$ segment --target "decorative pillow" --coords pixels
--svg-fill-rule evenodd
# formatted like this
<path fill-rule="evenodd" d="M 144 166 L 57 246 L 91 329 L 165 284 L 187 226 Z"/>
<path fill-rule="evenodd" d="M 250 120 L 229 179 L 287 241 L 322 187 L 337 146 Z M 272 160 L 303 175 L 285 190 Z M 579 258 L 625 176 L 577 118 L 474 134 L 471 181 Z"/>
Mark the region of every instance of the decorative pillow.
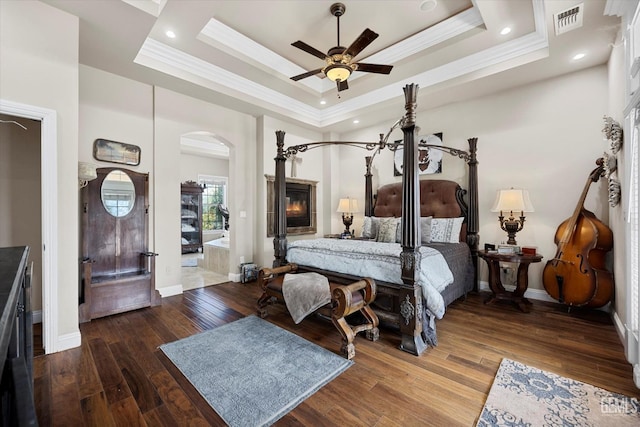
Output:
<path fill-rule="evenodd" d="M 432 217 L 420 217 L 421 241 L 422 244 L 429 243 L 431 242 L 431 223 Z M 396 237 L 396 243 L 402 243 L 402 231 L 401 220 L 399 217 L 397 222 Z"/>
<path fill-rule="evenodd" d="M 392 243 L 396 242 L 397 226 L 398 222 L 398 218 L 389 217 L 391 218 L 380 218 L 379 223 L 379 227 L 377 236 L 375 241 L 382 242 Z"/>
<path fill-rule="evenodd" d="M 458 218 L 433 218 L 431 221 L 431 241 L 434 242 L 459 243 L 460 239 L 460 233 L 462 224 L 464 220 L 463 216 Z"/>
<path fill-rule="evenodd" d="M 429 243 L 431 242 L 431 231 L 432 217 L 430 216 L 428 217 L 421 217 L 420 219 L 421 241 L 422 244 Z"/>
<path fill-rule="evenodd" d="M 365 215 L 364 219 L 362 231 L 362 238 L 376 239 L 378 234 L 380 218 L 374 217 L 366 217 Z"/>

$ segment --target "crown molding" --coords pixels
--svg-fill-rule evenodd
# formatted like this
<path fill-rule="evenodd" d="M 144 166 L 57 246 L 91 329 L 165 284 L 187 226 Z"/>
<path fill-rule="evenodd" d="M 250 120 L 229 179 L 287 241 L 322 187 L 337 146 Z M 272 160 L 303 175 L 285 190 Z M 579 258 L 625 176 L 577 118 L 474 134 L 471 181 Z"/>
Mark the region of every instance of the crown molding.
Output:
<path fill-rule="evenodd" d="M 287 78 L 308 71 L 219 21 L 212 17 L 197 36 L 198 39 L 214 47 L 221 47 L 226 52 L 231 54 L 235 57 L 269 72 Z M 366 58 L 367 62 L 380 63 L 395 63 L 471 30 L 485 24 L 477 8 L 475 6 L 386 48 Z M 319 94 L 335 89 L 335 83 L 318 77 L 304 79 L 297 82 L 310 88 Z M 351 82 L 362 76 L 361 72 L 350 77 Z M 246 54 L 251 51 L 251 55 Z"/>
<path fill-rule="evenodd" d="M 133 62 L 176 77 L 267 108 L 314 126 L 319 126 L 319 110 L 304 103 L 267 87 L 235 74 L 215 65 L 155 40 L 147 37 Z"/>
<path fill-rule="evenodd" d="M 615 16 L 622 17 L 628 14 L 632 14 L 638 4 L 638 0 L 607 0 L 605 5 L 604 14 L 610 16 Z"/>
<path fill-rule="evenodd" d="M 509 61 L 522 58 L 534 52 L 542 52 L 549 47 L 548 41 L 543 0 L 532 0 L 535 26 L 534 32 L 467 56 L 408 78 L 341 102 L 334 106 L 323 109 L 319 109 L 188 54 L 148 37 L 133 62 L 200 85 L 260 106 L 312 126 L 320 128 L 340 122 L 366 108 L 385 101 L 399 97 L 398 88 L 411 83 L 415 83 L 424 88 L 457 78 L 467 74 L 484 70 L 491 72 L 490 68 Z M 472 22 L 468 16 L 465 20 L 467 26 Z"/>
<path fill-rule="evenodd" d="M 437 45 L 480 26 L 485 24 L 479 12 L 477 7 L 473 7 L 450 18 L 380 51 L 366 58 L 367 62 L 384 63 L 396 63 L 410 56 Z"/>
<path fill-rule="evenodd" d="M 292 76 L 304 73 L 305 69 L 281 56 L 230 27 L 215 19 L 211 18 L 199 33 L 196 38 L 214 47 L 222 47 L 224 51 L 231 54 L 235 57 L 269 72 L 270 74 L 279 75 L 284 78 L 288 79 Z M 323 90 L 323 82 L 320 78 L 314 79 L 307 78 L 299 82 L 320 94 Z M 249 51 L 251 55 L 247 54 Z"/>

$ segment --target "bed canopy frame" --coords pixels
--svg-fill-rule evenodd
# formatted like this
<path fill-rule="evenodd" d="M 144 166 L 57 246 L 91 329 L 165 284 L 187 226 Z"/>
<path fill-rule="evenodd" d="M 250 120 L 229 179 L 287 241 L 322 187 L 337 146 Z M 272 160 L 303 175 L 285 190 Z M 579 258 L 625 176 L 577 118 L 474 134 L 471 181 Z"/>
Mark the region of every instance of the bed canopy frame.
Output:
<path fill-rule="evenodd" d="M 444 146 L 428 144 L 423 141 L 416 142 L 416 113 L 418 85 L 410 84 L 403 88 L 405 99 L 405 114 L 390 129 L 386 135 L 381 133 L 379 142 L 333 141 L 314 142 L 296 145 L 285 148 L 284 143 L 285 131 L 276 130 L 277 152 L 275 159 L 275 194 L 274 255 L 273 268 L 287 264 L 286 257 L 287 246 L 286 231 L 286 183 L 285 170 L 286 160 L 293 155 L 326 145 L 339 145 L 356 147 L 375 152 L 370 156 L 366 156 L 365 191 L 365 216 L 373 216 L 374 203 L 371 167 L 376 153 L 386 149 L 394 151 L 403 146 L 402 205 L 402 232 L 400 261 L 401 267 L 400 306 L 402 343 L 401 349 L 418 356 L 426 349 L 426 345 L 421 338 L 423 305 L 421 288 L 418 283 L 421 255 L 419 249 L 421 242 L 419 222 L 420 218 L 420 190 L 418 170 L 418 148 L 431 148 L 440 150 L 464 160 L 468 165 L 468 190 L 469 206 L 467 219 L 466 242 L 470 248 L 474 271 L 474 283 L 477 283 L 477 258 L 479 238 L 477 158 L 476 160 L 477 138 L 468 139 L 469 151 Z M 388 143 L 389 136 L 396 127 L 401 127 L 403 134 L 403 142 Z"/>

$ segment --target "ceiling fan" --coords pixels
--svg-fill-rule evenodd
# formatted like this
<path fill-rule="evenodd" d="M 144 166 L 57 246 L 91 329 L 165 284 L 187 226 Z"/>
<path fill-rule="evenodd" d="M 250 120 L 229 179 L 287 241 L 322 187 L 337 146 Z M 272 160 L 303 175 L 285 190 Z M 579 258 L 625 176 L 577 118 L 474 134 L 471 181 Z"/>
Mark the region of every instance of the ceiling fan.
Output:
<path fill-rule="evenodd" d="M 378 34 L 368 28 L 347 48 L 340 46 L 340 18 L 344 13 L 346 9 L 345 5 L 341 3 L 335 3 L 330 7 L 330 11 L 337 19 L 337 46 L 331 48 L 326 54 L 299 40 L 291 45 L 326 61 L 326 66 L 291 77 L 292 80 L 297 81 L 323 72 L 329 79 L 336 82 L 338 92 L 348 89 L 347 78 L 355 71 L 383 74 L 389 74 L 394 66 L 386 65 L 353 62 L 353 58 L 357 55 L 379 36 Z"/>

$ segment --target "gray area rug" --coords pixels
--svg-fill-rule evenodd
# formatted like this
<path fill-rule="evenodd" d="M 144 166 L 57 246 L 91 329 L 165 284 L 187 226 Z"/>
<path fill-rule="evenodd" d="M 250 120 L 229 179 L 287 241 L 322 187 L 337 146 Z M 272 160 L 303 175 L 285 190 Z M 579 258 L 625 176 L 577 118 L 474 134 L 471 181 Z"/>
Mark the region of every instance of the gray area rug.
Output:
<path fill-rule="evenodd" d="M 495 378 L 486 402 L 476 426 L 598 426 L 640 426 L 640 406 L 637 399 L 604 390 L 600 388 L 535 368 L 507 359 L 503 359 Z"/>
<path fill-rule="evenodd" d="M 246 427 L 271 425 L 307 398 L 347 369 L 353 362 L 343 358 L 311 342 L 255 316 L 250 316 L 219 327 L 175 342 L 162 345 L 161 349 L 228 425 Z"/>

